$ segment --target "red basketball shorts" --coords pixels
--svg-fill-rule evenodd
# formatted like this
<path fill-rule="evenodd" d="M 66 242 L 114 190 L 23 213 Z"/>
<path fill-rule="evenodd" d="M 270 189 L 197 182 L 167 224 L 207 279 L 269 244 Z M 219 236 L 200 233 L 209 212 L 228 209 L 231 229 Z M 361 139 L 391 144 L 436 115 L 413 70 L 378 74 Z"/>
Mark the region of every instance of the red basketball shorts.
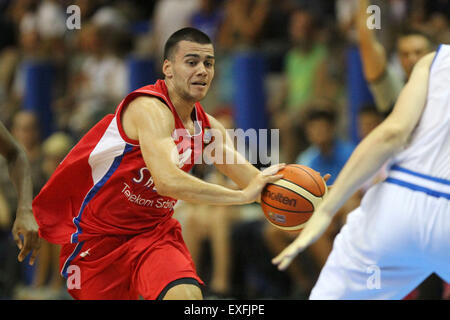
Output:
<path fill-rule="evenodd" d="M 90 299 L 101 300 L 118 299 L 123 300 L 143 298 L 152 300 L 156 299 L 166 286 L 177 279 L 190 278 L 197 280 L 199 284 L 204 284 L 196 273 L 194 263 L 182 238 L 180 225 L 174 218 L 163 226 L 159 226 L 152 231 L 132 236 L 103 236 L 90 239 L 77 244 L 68 244 L 63 246 L 61 251 L 60 262 L 62 273 L 66 273 L 68 291 L 74 299 Z"/>

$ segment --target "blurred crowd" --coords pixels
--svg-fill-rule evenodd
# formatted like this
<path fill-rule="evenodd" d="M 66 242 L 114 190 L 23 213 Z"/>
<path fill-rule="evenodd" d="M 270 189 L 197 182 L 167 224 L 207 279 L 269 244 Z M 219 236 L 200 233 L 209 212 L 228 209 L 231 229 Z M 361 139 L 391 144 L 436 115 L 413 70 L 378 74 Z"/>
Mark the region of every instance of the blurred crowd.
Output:
<path fill-rule="evenodd" d="M 107 0 L 0 0 L 0 119 L 25 149 L 32 166 L 36 195 L 74 144 L 103 116 L 114 111 L 118 103 L 132 90 L 129 83 L 129 57 L 151 59 L 154 64 L 154 77 L 160 77 L 164 42 L 175 31 L 186 26 L 198 28 L 209 35 L 215 45 L 216 75 L 209 94 L 202 103 L 206 111 L 214 115 L 228 128 L 233 128 L 236 111 L 233 104 L 233 56 L 240 52 L 257 52 L 265 60 L 264 93 L 270 128 L 280 128 L 280 161 L 307 165 L 322 173 L 332 173 L 331 184 L 352 152 L 355 144 L 381 122 L 391 109 L 398 93 L 408 77 L 412 66 L 419 57 L 435 49 L 438 43 L 450 43 L 449 0 L 400 0 L 378 1 L 350 0 Z M 351 210 L 358 206 L 365 189 L 383 178 L 382 170 L 345 205 L 326 234 L 297 258 L 287 272 L 279 272 L 269 261 L 297 236 L 278 230 L 264 220 L 260 206 L 224 207 L 203 206 L 180 202 L 175 209 L 175 216 L 182 223 L 184 236 L 201 276 L 207 283 L 204 293 L 207 298 L 274 299 L 306 299 L 331 249 L 334 238 Z M 64 281 L 59 274 L 59 247 L 43 242 L 36 266 L 31 268 L 16 261 L 17 250 L 10 234 L 16 200 L 4 162 L 0 162 L 0 299 L 68 299 Z M 45 107 L 52 113 L 52 132 L 43 132 L 44 123 L 35 110 L 24 108 L 27 84 L 26 67 L 30 61 L 50 63 L 54 71 L 51 104 Z M 361 82 L 368 88 L 369 96 L 351 117 L 348 74 L 350 62 L 362 70 Z M 450 287 L 435 276 L 430 276 L 409 298 L 450 299 Z M 208 181 L 234 188 L 234 184 L 212 168 L 199 165 L 191 173 Z M 371 3 L 380 7 L 381 29 L 371 30 L 363 26 L 370 15 L 366 10 Z M 75 4 L 80 12 L 79 27 L 69 28 L 68 21 L 74 12 L 66 9 Z M 356 122 L 357 137 L 352 137 L 348 129 L 352 121 Z M 359 60 L 349 62 L 349 50 L 356 50 Z"/>

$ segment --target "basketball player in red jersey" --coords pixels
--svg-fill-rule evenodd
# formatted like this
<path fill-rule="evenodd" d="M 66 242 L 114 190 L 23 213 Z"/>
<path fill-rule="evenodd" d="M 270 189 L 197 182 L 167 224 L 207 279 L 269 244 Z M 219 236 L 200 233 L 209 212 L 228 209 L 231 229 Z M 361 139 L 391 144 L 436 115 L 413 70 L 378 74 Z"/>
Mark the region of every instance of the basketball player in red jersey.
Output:
<path fill-rule="evenodd" d="M 32 200 L 33 196 L 32 189 L 31 170 L 28 160 L 24 151 L 14 139 L 0 121 L 0 154 L 6 158 L 8 164 L 10 177 L 16 189 L 18 200 L 16 216 L 12 231 L 13 237 L 20 250 L 18 259 L 21 263 L 31 251 L 29 264 L 33 265 L 40 246 L 40 239 L 38 235 L 38 226 L 34 218 L 32 211 Z M 20 236 L 21 234 L 23 237 L 23 242 Z"/>
<path fill-rule="evenodd" d="M 233 190 L 198 179 L 187 173 L 211 139 L 205 131 L 218 130 L 224 138 L 216 141 L 219 152 L 232 152 L 235 160 L 241 157 L 227 139 L 225 129 L 217 120 L 205 113 L 199 102 L 207 93 L 214 74 L 214 49 L 208 36 L 194 28 L 184 28 L 174 33 L 166 42 L 163 69 L 165 79 L 130 93 L 119 105 L 114 115 L 108 115 L 93 127 L 70 152 L 33 202 L 33 208 L 39 227 L 40 236 L 51 242 L 61 244 L 61 274 L 68 279 L 68 291 L 75 299 L 136 299 L 140 296 L 146 299 L 202 299 L 200 286 L 203 282 L 196 273 L 191 257 L 182 238 L 180 224 L 172 218 L 173 208 L 177 200 L 216 205 L 248 204 L 258 200 L 264 185 L 282 177 L 276 174 L 284 165 L 275 165 L 261 172 L 248 162 L 214 163 L 219 170 L 234 181 L 242 189 Z"/>

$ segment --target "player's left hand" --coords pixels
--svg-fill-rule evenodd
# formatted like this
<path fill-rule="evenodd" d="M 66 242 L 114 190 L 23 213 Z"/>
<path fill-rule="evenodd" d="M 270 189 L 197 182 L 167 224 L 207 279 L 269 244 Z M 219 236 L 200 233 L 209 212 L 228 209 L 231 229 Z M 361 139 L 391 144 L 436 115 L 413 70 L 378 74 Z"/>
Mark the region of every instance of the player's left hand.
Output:
<path fill-rule="evenodd" d="M 269 182 L 274 182 L 279 179 L 282 178 L 282 175 L 277 175 L 278 172 L 286 167 L 286 163 L 282 163 L 280 164 L 275 164 L 267 168 L 260 172 L 259 176 L 264 178 L 266 180 L 271 177 L 274 176 L 279 177 L 274 180 Z M 260 203 L 261 203 L 261 192 L 262 188 L 267 184 L 265 183 L 264 183 L 258 193 L 255 202 Z"/>
<path fill-rule="evenodd" d="M 29 262 L 30 265 L 33 265 L 36 257 L 40 248 L 41 243 L 40 238 L 38 234 L 38 226 L 31 211 L 32 210 L 22 210 L 18 209 L 15 221 L 13 225 L 12 231 L 13 237 L 20 251 L 18 257 L 18 261 L 22 262 L 31 251 L 32 253 Z M 19 235 L 22 235 L 24 239 L 22 240 Z"/>
<path fill-rule="evenodd" d="M 297 238 L 276 257 L 272 261 L 273 265 L 278 265 L 278 270 L 285 270 L 290 264 L 295 257 L 307 247 L 314 242 L 326 231 L 332 220 L 333 216 L 320 211 L 320 206 L 316 212 L 315 212 L 307 223 L 304 229 Z"/>

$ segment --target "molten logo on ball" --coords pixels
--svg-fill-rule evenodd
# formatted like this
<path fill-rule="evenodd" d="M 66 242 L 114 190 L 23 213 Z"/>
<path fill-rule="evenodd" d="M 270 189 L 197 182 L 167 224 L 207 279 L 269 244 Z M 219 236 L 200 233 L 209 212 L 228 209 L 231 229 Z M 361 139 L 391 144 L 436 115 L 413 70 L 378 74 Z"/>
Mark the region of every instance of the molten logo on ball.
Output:
<path fill-rule="evenodd" d="M 289 206 L 294 207 L 296 206 L 296 201 L 297 200 L 293 199 L 288 198 L 290 197 L 284 196 L 280 193 L 274 193 L 266 189 L 265 191 L 264 189 L 263 195 L 264 197 L 268 197 L 273 200 Z"/>
<path fill-rule="evenodd" d="M 273 225 L 283 230 L 290 231 L 298 231 L 302 229 L 324 197 L 327 192 L 327 187 L 325 182 L 319 173 L 308 167 L 295 164 L 289 164 L 278 173 L 283 174 L 283 178 L 273 183 L 266 185 L 261 194 L 261 207 L 267 220 Z"/>

